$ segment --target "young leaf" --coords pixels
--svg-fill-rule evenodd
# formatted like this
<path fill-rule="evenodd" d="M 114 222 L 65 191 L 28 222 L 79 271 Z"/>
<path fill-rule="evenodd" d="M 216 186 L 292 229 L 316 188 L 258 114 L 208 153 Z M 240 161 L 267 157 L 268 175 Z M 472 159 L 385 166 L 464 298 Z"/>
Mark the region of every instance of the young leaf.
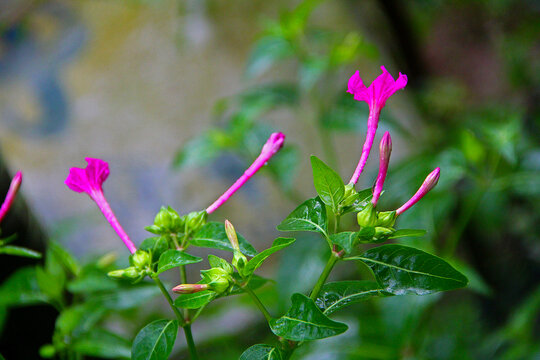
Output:
<path fill-rule="evenodd" d="M 309 231 L 320 232 L 327 238 L 327 217 L 325 205 L 319 197 L 315 197 L 306 201 L 299 206 L 277 226 L 277 229 L 281 231 Z"/>
<path fill-rule="evenodd" d="M 139 332 L 134 341 L 132 347 L 132 360 L 167 360 L 171 352 L 177 335 L 178 325 L 177 320 L 157 320 L 147 325 Z"/>
<path fill-rule="evenodd" d="M 119 359 L 117 358 L 125 359 L 130 359 L 131 350 L 129 342 L 123 338 L 107 331 L 99 329 L 95 329 L 86 334 L 73 342 L 73 349 L 76 353 L 92 357 Z"/>
<path fill-rule="evenodd" d="M 316 340 L 329 337 L 343 333 L 348 329 L 347 325 L 342 323 L 336 322 L 324 315 L 311 299 L 301 294 L 297 293 L 292 295 L 292 305 L 288 312 L 283 316 L 277 319 L 270 320 L 270 326 L 273 333 L 286 339 L 296 341 Z"/>
<path fill-rule="evenodd" d="M 239 360 L 283 360 L 281 355 L 280 350 L 272 346 L 264 344 L 259 344 L 252 346 L 242 353 Z"/>
<path fill-rule="evenodd" d="M 350 305 L 370 298 L 376 296 L 385 296 L 380 285 L 373 281 L 340 281 L 338 282 L 332 282 L 324 285 L 316 301 L 317 306 L 322 310 L 325 315 L 329 315 L 338 310 Z"/>
<path fill-rule="evenodd" d="M 157 272 L 159 274 L 165 271 L 182 265 L 186 265 L 202 261 L 202 258 L 197 257 L 186 253 L 184 251 L 176 250 L 166 250 L 161 256 L 160 255 Z"/>
<path fill-rule="evenodd" d="M 41 258 L 41 254 L 33 250 L 21 247 L 9 245 L 1 247 L 0 248 L 0 254 L 4 254 L 16 256 L 26 257 L 35 259 L 39 259 Z"/>
<path fill-rule="evenodd" d="M 338 206 L 344 197 L 345 191 L 344 183 L 340 176 L 336 172 L 315 156 L 311 156 L 311 162 L 313 174 L 313 179 L 315 188 L 320 198 L 324 203 L 332 208 L 334 212 L 337 212 Z"/>
<path fill-rule="evenodd" d="M 249 57 L 246 67 L 246 75 L 249 77 L 254 77 L 260 75 L 272 66 L 277 61 L 288 57 L 293 54 L 293 49 L 287 40 L 281 37 L 275 36 L 265 36 L 257 41 Z"/>
<path fill-rule="evenodd" d="M 190 294 L 181 294 L 175 299 L 174 303 L 177 307 L 187 309 L 196 309 L 207 304 L 213 300 L 217 296 L 216 292 L 208 290 L 204 290 L 196 293 Z"/>
<path fill-rule="evenodd" d="M 426 231 L 425 230 L 415 229 L 400 229 L 391 234 L 388 238 L 388 239 L 392 239 L 404 237 L 421 237 L 425 235 Z"/>
<path fill-rule="evenodd" d="M 223 223 L 215 222 L 209 222 L 202 227 L 193 237 L 190 241 L 190 244 L 194 246 L 212 248 L 229 251 L 234 251 L 226 235 L 224 225 Z M 238 236 L 239 246 L 242 253 L 249 256 L 255 256 L 257 252 L 252 245 L 248 243 L 244 237 L 237 233 Z"/>
<path fill-rule="evenodd" d="M 250 274 L 254 272 L 264 261 L 267 258 L 272 254 L 292 244 L 296 240 L 293 238 L 280 238 L 275 239 L 273 243 L 271 248 L 264 250 L 251 259 L 246 265 L 244 269 L 245 274 Z"/>
<path fill-rule="evenodd" d="M 36 269 L 33 267 L 24 267 L 19 269 L 9 276 L 0 286 L 0 307 L 16 305 L 30 305 L 39 303 L 43 303 L 47 301 L 47 296 L 41 292 L 36 277 Z"/>
<path fill-rule="evenodd" d="M 333 244 L 337 245 L 343 249 L 348 254 L 354 250 L 354 246 L 357 241 L 358 237 L 358 232 L 343 232 L 335 234 L 330 236 L 330 240 L 331 240 Z"/>
<path fill-rule="evenodd" d="M 417 249 L 400 245 L 392 244 L 382 246 L 368 250 L 360 256 L 353 257 L 347 259 L 355 259 L 363 262 L 371 268 L 377 280 L 384 290 L 395 295 L 401 295 L 409 293 L 414 293 L 418 295 L 424 295 L 439 291 L 450 290 L 466 286 L 468 282 L 467 278 L 442 259 L 436 256 Z"/>

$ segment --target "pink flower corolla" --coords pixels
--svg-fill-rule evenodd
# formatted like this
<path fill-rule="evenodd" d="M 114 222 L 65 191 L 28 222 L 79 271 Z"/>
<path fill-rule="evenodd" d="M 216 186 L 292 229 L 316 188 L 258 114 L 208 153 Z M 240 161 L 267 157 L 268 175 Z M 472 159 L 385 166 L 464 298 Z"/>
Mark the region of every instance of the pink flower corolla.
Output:
<path fill-rule="evenodd" d="M 382 137 L 380 144 L 380 158 L 379 171 L 375 185 L 373 191 L 373 195 L 372 202 L 373 206 L 376 206 L 382 190 L 386 177 L 388 169 L 389 161 L 392 149 L 392 142 L 391 137 L 388 131 Z"/>
<path fill-rule="evenodd" d="M 263 166 L 269 161 L 271 157 L 275 155 L 282 147 L 286 136 L 280 132 L 272 134 L 262 148 L 260 155 L 256 159 L 236 182 L 212 204 L 205 210 L 209 214 L 215 211 L 222 205 L 239 189 Z"/>
<path fill-rule="evenodd" d="M 71 168 L 68 176 L 64 183 L 72 190 L 79 193 L 83 192 L 88 194 L 92 200 L 94 200 L 106 219 L 110 224 L 122 240 L 131 253 L 135 253 L 136 247 L 120 224 L 106 199 L 103 192 L 102 185 L 109 175 L 109 168 L 108 163 L 100 159 L 90 158 L 85 158 L 88 164 L 85 169 L 74 167 Z"/>
<path fill-rule="evenodd" d="M 407 83 L 407 76 L 400 73 L 398 79 L 394 80 L 390 73 L 386 70 L 384 66 L 381 66 L 382 74 L 377 77 L 368 88 L 364 85 L 358 71 L 349 79 L 347 92 L 353 94 L 356 101 L 365 101 L 369 106 L 369 113 L 366 137 L 359 162 L 350 181 L 350 184 L 356 184 L 364 168 L 370 153 L 378 126 L 380 113 L 388 98 L 393 95 L 396 91 L 404 88 Z"/>
<path fill-rule="evenodd" d="M 396 215 L 400 215 L 414 205 L 432 189 L 436 186 L 440 177 L 440 168 L 438 167 L 430 173 L 426 178 L 421 186 L 415 194 L 406 203 L 396 210 Z"/>
<path fill-rule="evenodd" d="M 18 190 L 22 182 L 23 177 L 22 172 L 18 171 L 13 178 L 11 182 L 5 199 L 0 208 L 0 222 L 2 221 L 10 209 L 18 192 Z"/>

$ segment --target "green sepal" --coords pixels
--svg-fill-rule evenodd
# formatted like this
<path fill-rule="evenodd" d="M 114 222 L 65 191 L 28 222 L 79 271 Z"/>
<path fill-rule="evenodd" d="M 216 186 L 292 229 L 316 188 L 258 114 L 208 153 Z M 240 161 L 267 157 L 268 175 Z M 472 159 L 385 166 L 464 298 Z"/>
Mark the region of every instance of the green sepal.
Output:
<path fill-rule="evenodd" d="M 234 270 L 233 266 L 228 262 L 226 260 L 214 255 L 210 254 L 209 253 L 208 258 L 209 263 L 212 268 L 220 268 L 226 271 L 227 273 L 231 274 L 235 271 Z"/>

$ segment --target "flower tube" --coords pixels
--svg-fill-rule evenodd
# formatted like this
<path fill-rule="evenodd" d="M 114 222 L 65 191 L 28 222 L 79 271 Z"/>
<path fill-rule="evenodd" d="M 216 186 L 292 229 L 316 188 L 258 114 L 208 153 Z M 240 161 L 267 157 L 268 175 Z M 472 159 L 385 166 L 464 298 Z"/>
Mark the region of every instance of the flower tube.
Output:
<path fill-rule="evenodd" d="M 22 172 L 18 171 L 13 178 L 11 182 L 5 199 L 0 208 L 0 223 L 10 209 L 18 192 L 18 190 L 22 182 L 23 177 Z"/>
<path fill-rule="evenodd" d="M 400 215 L 414 205 L 432 189 L 436 186 L 440 176 L 440 168 L 438 167 L 430 173 L 426 178 L 422 185 L 409 201 L 396 210 L 396 215 Z"/>

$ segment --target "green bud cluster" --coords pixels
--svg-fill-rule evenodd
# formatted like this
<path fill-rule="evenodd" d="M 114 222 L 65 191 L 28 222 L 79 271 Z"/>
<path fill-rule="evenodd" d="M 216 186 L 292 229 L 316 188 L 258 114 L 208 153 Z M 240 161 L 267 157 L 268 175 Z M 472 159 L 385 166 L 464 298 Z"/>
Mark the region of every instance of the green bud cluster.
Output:
<path fill-rule="evenodd" d="M 167 236 L 173 234 L 192 234 L 199 230 L 206 222 L 207 216 L 206 211 L 192 212 L 186 215 L 180 216 L 174 209 L 170 207 L 162 207 L 156 216 L 153 225 L 145 227 L 146 230 L 157 235 Z"/>
<path fill-rule="evenodd" d="M 133 254 L 131 255 L 129 260 L 131 266 L 127 268 L 115 270 L 108 273 L 108 276 L 113 278 L 130 280 L 134 283 L 141 281 L 145 276 L 151 273 L 152 257 L 150 253 L 143 250 L 138 250 Z"/>
<path fill-rule="evenodd" d="M 206 270 L 202 270 L 201 274 L 203 281 L 203 283 L 208 284 L 210 290 L 212 290 L 219 294 L 224 293 L 229 290 L 232 283 L 232 271 L 228 271 L 220 267 L 216 267 Z"/>
<path fill-rule="evenodd" d="M 358 224 L 363 228 L 374 228 L 374 233 L 373 237 L 376 241 L 380 241 L 385 239 L 392 234 L 395 230 L 393 229 L 397 216 L 395 211 L 377 212 L 371 202 L 369 202 L 362 211 L 358 212 L 357 217 Z"/>

